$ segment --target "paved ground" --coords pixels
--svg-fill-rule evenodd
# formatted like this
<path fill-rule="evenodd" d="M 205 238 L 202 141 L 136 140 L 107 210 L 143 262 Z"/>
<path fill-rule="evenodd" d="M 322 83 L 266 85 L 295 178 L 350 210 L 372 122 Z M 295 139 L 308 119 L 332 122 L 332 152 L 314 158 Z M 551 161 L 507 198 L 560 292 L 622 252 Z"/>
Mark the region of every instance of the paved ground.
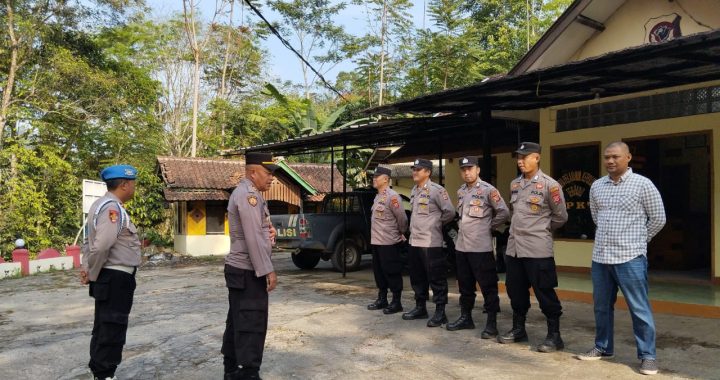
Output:
<path fill-rule="evenodd" d="M 455 379 L 557 379 L 562 378 L 607 379 L 644 378 L 638 373 L 629 315 L 623 311 L 616 312 L 616 357 L 612 361 L 582 362 L 573 358 L 571 354 L 591 348 L 594 330 L 591 305 L 566 302 L 561 330 L 567 346 L 565 352 L 550 354 L 535 353 L 529 344 L 503 345 L 479 338 L 481 329 L 453 332 L 425 327 L 425 321 L 402 321 L 399 315 L 389 316 L 364 309 L 374 296 L 372 275 L 366 262 L 363 271 L 351 273 L 344 279 L 325 262 L 311 272 L 294 269 L 287 254 L 279 253 L 275 258 L 280 280 L 279 288 L 271 294 L 271 315 L 262 374 L 264 379 L 369 379 L 392 378 Z M 138 273 L 138 284 L 123 361 L 117 374 L 120 379 L 222 379 L 222 366 L 219 352 L 227 305 L 220 260 L 209 260 L 180 265 L 144 269 Z M 18 279 L 0 281 L 0 379 L 89 379 L 86 367 L 93 309 L 92 301 L 71 272 L 57 272 Z M 716 320 L 658 315 L 658 351 L 661 373 L 656 379 L 675 378 L 720 379 L 720 323 Z M 544 322 L 535 304 L 529 315 L 530 343 L 537 344 L 544 336 Z M 499 318 L 500 330 L 507 330 L 511 323 L 507 297 L 501 297 L 503 312 Z M 458 316 L 457 291 L 453 285 L 448 311 L 451 320 Z M 403 299 L 406 309 L 413 305 L 410 291 Z M 482 315 L 476 315 L 477 324 L 482 325 Z"/>

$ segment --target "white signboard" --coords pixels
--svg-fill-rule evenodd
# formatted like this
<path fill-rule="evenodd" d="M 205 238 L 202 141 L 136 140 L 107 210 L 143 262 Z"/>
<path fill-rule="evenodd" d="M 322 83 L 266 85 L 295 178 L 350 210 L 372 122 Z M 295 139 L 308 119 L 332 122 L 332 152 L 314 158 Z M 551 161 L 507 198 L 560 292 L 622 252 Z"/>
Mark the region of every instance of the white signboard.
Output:
<path fill-rule="evenodd" d="M 83 179 L 83 213 L 85 214 L 89 213 L 90 208 L 95 201 L 103 196 L 107 192 L 107 188 L 105 182 L 89 180 Z"/>

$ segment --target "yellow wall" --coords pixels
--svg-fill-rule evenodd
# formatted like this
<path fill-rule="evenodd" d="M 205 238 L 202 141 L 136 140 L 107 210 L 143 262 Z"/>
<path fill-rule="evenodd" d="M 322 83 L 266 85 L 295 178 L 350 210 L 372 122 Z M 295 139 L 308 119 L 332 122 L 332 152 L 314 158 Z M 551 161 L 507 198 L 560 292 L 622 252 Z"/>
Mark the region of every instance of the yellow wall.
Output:
<path fill-rule="evenodd" d="M 206 235 L 206 222 L 205 218 L 206 214 L 205 203 L 204 201 L 195 201 L 193 202 L 188 202 L 186 219 L 187 221 L 187 227 L 188 235 Z M 193 216 L 196 212 L 200 213 L 201 217 L 196 220 Z"/>
<path fill-rule="evenodd" d="M 628 47 L 636 46 L 646 43 L 649 31 L 659 20 L 648 22 L 652 18 L 675 13 L 681 16 L 680 28 L 683 36 L 696 33 L 709 31 L 709 29 L 698 24 L 686 13 L 680 7 L 677 1 L 655 0 L 631 0 L 624 3 L 605 23 L 606 29 L 602 32 L 598 33 L 590 39 L 579 49 L 571 60 L 573 61 L 601 55 L 609 52 L 621 50 Z M 720 28 L 720 5 L 717 0 L 682 0 L 681 5 L 697 20 L 715 29 Z M 644 30 L 647 24 L 648 31 Z"/>
<path fill-rule="evenodd" d="M 611 142 L 626 139 L 709 131 L 712 137 L 711 141 L 720 141 L 720 113 L 707 114 L 602 127 L 563 132 L 555 132 L 556 121 L 555 117 L 558 109 L 573 107 L 580 105 L 600 103 L 608 101 L 674 91 L 684 89 L 720 85 L 720 81 L 715 81 L 689 86 L 683 86 L 655 91 L 651 91 L 630 96 L 617 97 L 578 103 L 547 109 L 542 109 L 540 113 L 540 142 L 543 147 L 543 151 L 549 153 L 552 146 L 570 145 L 586 142 L 600 142 L 601 149 Z M 555 253 L 557 265 L 561 266 L 584 267 L 590 267 L 592 252 L 592 241 L 578 241 L 556 240 L 555 245 Z M 713 175 L 711 184 L 712 220 L 712 249 L 714 277 L 720 277 L 720 267 L 714 264 L 720 262 L 720 241 L 714 237 L 720 234 L 719 225 L 715 222 L 720 216 L 720 198 L 716 195 L 720 187 L 720 175 Z M 541 169 L 551 175 L 551 155 L 546 153 L 541 161 Z M 720 162 L 720 150 L 711 145 L 711 158 L 713 162 Z M 601 176 L 607 174 L 601 166 L 600 172 Z"/>

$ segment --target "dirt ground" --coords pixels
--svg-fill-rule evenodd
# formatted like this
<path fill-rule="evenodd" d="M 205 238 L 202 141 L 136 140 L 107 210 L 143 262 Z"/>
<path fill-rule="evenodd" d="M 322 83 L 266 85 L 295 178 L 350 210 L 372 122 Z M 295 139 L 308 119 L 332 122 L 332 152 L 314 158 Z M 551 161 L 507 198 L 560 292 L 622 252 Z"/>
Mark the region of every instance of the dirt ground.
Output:
<path fill-rule="evenodd" d="M 541 342 L 545 334 L 545 323 L 535 303 L 528 317 L 530 344 L 503 345 L 479 338 L 484 319 L 481 313 L 475 313 L 477 329 L 450 332 L 442 328 L 427 328 L 424 321 L 403 321 L 399 314 L 388 316 L 364 308 L 376 295 L 368 261 L 359 272 L 350 273 L 344 278 L 323 261 L 316 270 L 300 271 L 293 266 L 287 253 L 278 253 L 274 258 L 280 281 L 278 289 L 271 294 L 269 329 L 261 374 L 264 379 L 375 379 L 398 378 L 447 379 L 623 379 L 640 378 L 629 314 L 618 310 L 616 318 L 616 357 L 609 361 L 584 362 L 574 359 L 573 354 L 592 348 L 594 325 L 591 305 L 564 301 L 565 313 L 561 321 L 566 351 L 550 354 L 535 353 L 530 346 Z M 138 274 L 138 284 L 122 363 L 117 373 L 118 379 L 222 379 L 222 360 L 219 352 L 227 307 L 227 292 L 224 286 L 221 260 L 216 258 L 142 269 Z M 91 379 L 86 367 L 93 311 L 93 301 L 71 272 L 57 272 L 0 281 L 0 379 Z M 718 320 L 660 315 L 656 315 L 658 357 L 661 370 L 656 379 L 677 378 L 720 379 L 720 324 Z M 507 296 L 501 295 L 500 331 L 506 331 L 512 323 Z M 449 319 L 458 317 L 456 282 L 451 278 Z M 407 310 L 414 305 L 408 279 L 405 275 L 404 305 Z"/>

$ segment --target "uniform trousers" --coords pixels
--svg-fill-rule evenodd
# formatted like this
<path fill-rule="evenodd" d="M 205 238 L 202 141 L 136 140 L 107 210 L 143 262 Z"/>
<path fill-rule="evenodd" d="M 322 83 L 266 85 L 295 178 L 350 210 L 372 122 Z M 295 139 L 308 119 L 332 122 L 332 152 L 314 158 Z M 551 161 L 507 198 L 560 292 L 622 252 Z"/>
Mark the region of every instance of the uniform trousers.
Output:
<path fill-rule="evenodd" d="M 394 294 L 400 294 L 403 289 L 402 269 L 403 265 L 402 259 L 400 255 L 400 251 L 402 243 L 398 243 L 393 245 L 372 245 L 372 258 L 374 277 L 376 285 L 380 292 L 384 294 L 389 290 Z"/>
<path fill-rule="evenodd" d="M 268 297 L 266 276 L 257 277 L 254 271 L 236 268 L 225 264 L 225 279 L 229 294 L 229 307 L 221 352 L 224 357 L 225 372 L 229 373 L 235 371 L 238 367 L 259 369 L 262 363 L 263 354 L 268 322 Z"/>
<path fill-rule="evenodd" d="M 443 251 L 442 247 L 417 247 L 409 246 L 409 266 L 411 285 L 415 294 L 415 300 L 419 302 L 426 302 L 429 298 L 429 287 L 433 292 L 433 303 L 445 305 L 448 301 L 447 260 Z"/>
<path fill-rule="evenodd" d="M 553 257 L 543 258 L 519 258 L 505 255 L 506 269 L 506 285 L 507 293 L 510 299 L 513 312 L 524 316 L 530 308 L 530 299 L 529 288 L 532 287 L 543 314 L 549 319 L 559 318 L 562 314 L 562 309 L 560 301 L 554 289 L 558 284 L 555 262 Z"/>
<path fill-rule="evenodd" d="M 90 346 L 90 357 L 89 366 L 95 377 L 102 378 L 113 377 L 122 357 L 122 352 L 126 339 L 129 315 L 133 303 L 133 299 L 136 283 L 134 275 L 122 271 L 105 268 L 101 270 L 96 281 L 90 282 L 89 287 L 90 296 L 95 299 L 95 306 L 94 321 Z"/>
<path fill-rule="evenodd" d="M 462 309 L 472 310 L 474 306 L 476 297 L 476 283 L 479 283 L 484 300 L 484 312 L 489 313 L 495 313 L 500 312 L 498 290 L 498 278 L 496 270 L 496 262 L 493 252 L 466 252 L 456 251 L 456 270 L 458 283 L 460 294 L 460 305 Z"/>

